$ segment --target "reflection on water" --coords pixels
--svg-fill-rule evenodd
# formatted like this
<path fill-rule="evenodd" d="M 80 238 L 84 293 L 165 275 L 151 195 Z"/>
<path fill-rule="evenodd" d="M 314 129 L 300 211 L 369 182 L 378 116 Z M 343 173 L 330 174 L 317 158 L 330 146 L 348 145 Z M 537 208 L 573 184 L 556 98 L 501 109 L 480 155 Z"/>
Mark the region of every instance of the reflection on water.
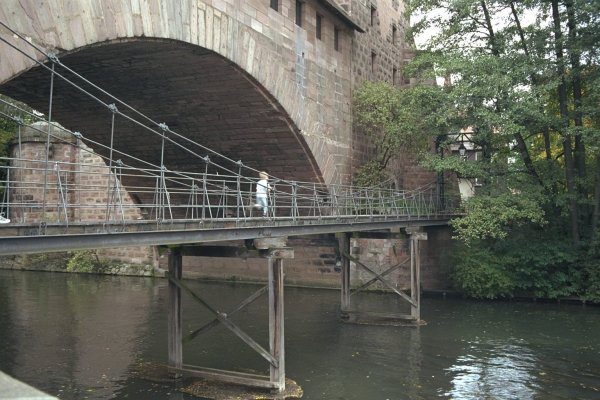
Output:
<path fill-rule="evenodd" d="M 470 347 L 472 352 L 458 357 L 455 364 L 446 369 L 453 377 L 451 381 L 452 389 L 444 395 L 452 398 L 469 399 L 479 399 L 482 393 L 492 393 L 496 398 L 528 400 L 534 398 L 539 388 L 535 382 L 536 378 L 535 374 L 537 363 L 535 357 L 523 342 L 514 338 L 508 338 L 507 342 L 472 343 Z"/>
<path fill-rule="evenodd" d="M 484 303 L 424 298 L 422 316 L 429 324 L 418 328 L 348 325 L 338 320 L 339 291 L 286 288 L 286 372 L 303 387 L 306 399 L 360 400 L 367 399 L 600 399 L 600 308 L 562 305 L 523 303 Z M 167 284 L 160 279 L 4 271 L 0 271 L 0 370 L 62 399 L 192 399 L 172 387 L 143 380 L 135 373 L 137 364 L 144 362 L 167 362 Z M 268 372 L 266 362 L 226 329 L 220 326 L 184 346 L 184 362 L 199 366 Z M 191 286 L 214 307 L 225 312 L 258 288 L 250 285 L 190 282 Z M 265 347 L 269 346 L 266 297 L 233 316 L 233 320 Z M 184 331 L 192 331 L 212 319 L 212 315 L 188 297 L 183 296 Z M 391 309 L 398 306 L 394 296 L 367 293 L 360 301 L 365 309 Z"/>
<path fill-rule="evenodd" d="M 134 282 L 113 277 L 39 273 L 1 272 L 2 317 L 0 324 L 11 331 L 1 337 L 2 344 L 12 349 L 11 354 L 3 357 L 0 368 L 12 375 L 41 387 L 46 385 L 45 378 L 55 389 L 53 394 L 66 397 L 85 398 L 95 393 L 109 395 L 120 387 L 119 380 L 126 376 L 130 367 L 136 363 L 136 338 L 147 334 L 146 320 L 154 300 L 154 284 L 149 280 L 138 280 Z"/>

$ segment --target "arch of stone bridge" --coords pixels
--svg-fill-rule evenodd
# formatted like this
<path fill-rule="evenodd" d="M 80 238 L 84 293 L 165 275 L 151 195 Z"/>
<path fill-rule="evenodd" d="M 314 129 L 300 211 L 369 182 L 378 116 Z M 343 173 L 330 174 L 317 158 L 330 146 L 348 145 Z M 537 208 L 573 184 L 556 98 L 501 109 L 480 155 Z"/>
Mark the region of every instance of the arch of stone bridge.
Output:
<path fill-rule="evenodd" d="M 332 183 L 347 182 L 351 167 L 351 115 L 349 103 L 352 78 L 349 52 L 320 51 L 307 40 L 306 31 L 298 28 L 288 16 L 270 9 L 269 2 L 254 0 L 233 3 L 192 0 L 169 1 L 149 0 L 95 2 L 7 0 L 0 2 L 0 19 L 39 47 L 55 52 L 62 62 L 157 121 L 166 123 L 172 129 L 234 159 L 282 178 Z M 0 47 L 0 92 L 46 111 L 49 89 L 49 74 L 3 43 Z M 89 102 L 56 80 L 55 95 L 58 101 L 53 104 L 53 118 L 72 130 L 77 130 L 94 139 L 106 134 L 111 116 L 92 113 Z M 136 128 L 123 124 L 116 143 L 143 159 L 157 160 L 157 142 L 138 137 Z M 169 162 L 187 163 L 171 148 L 164 163 L 170 168 Z M 0 35 L 15 43 L 19 42 L 5 29 L 0 27 Z M 42 60 L 43 56 L 29 49 L 28 53 Z"/>
<path fill-rule="evenodd" d="M 231 62 L 207 49 L 175 41 L 137 39 L 90 46 L 60 56 L 61 62 L 114 96 L 158 122 L 163 122 L 173 131 L 244 164 L 282 178 L 309 181 L 323 181 L 318 167 L 304 139 L 282 106 L 255 81 Z M 81 132 L 85 138 L 108 146 L 111 135 L 111 112 L 93 99 L 59 78 L 54 78 L 52 117 L 70 130 Z M 148 167 L 134 158 L 159 166 L 161 162 L 161 137 L 139 125 L 117 116 L 114 128 L 113 158 L 122 160 L 129 165 Z M 2 84 L 1 92 L 26 103 L 39 110 L 47 111 L 50 88 L 50 73 L 42 67 L 35 67 Z M 170 170 L 200 172 L 204 171 L 204 164 L 198 156 L 209 155 L 212 161 L 235 171 L 235 166 L 220 159 L 204 149 L 169 135 L 182 146 L 166 143 L 163 163 Z M 110 149 L 91 145 L 100 154 L 108 158 Z M 94 95 L 99 94 L 87 85 L 75 80 Z M 124 106 L 116 106 L 126 114 L 132 114 Z M 98 96 L 108 104 L 115 102 L 103 96 Z M 133 157 L 122 156 L 119 152 L 127 153 Z M 57 68 L 61 74 L 69 76 Z"/>

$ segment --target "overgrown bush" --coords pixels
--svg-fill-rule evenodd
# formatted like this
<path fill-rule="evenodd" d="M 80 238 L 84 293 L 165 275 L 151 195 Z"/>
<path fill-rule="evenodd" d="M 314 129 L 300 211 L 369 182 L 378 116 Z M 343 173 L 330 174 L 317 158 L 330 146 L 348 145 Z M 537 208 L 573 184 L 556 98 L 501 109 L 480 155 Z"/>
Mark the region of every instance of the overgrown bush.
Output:
<path fill-rule="evenodd" d="M 595 240 L 590 245 L 586 259 L 583 264 L 583 278 L 586 283 L 586 285 L 583 296 L 586 299 L 596 303 L 600 303 L 600 231 L 595 234 Z"/>
<path fill-rule="evenodd" d="M 101 260 L 98 256 L 96 250 L 86 250 L 82 251 L 77 251 L 73 252 L 67 264 L 67 271 L 72 272 L 86 272 L 90 273 L 103 271 L 106 267 L 106 263 Z"/>
<path fill-rule="evenodd" d="M 456 288 L 466 295 L 476 298 L 493 299 L 501 297 L 509 297 L 513 295 L 516 287 L 514 277 L 504 265 L 502 261 L 486 247 L 474 245 L 469 247 L 465 246 L 457 250 L 455 261 L 455 266 L 452 275 Z"/>
<path fill-rule="evenodd" d="M 358 169 L 354 179 L 354 184 L 361 187 L 373 187 L 380 186 L 391 178 L 389 172 L 381 167 L 379 161 L 375 160 L 371 160 L 363 165 Z"/>
<path fill-rule="evenodd" d="M 548 229 L 522 229 L 512 232 L 503 240 L 472 241 L 469 246 L 463 245 L 457 252 L 452 275 L 456 288 L 470 297 L 492 299 L 501 297 L 528 296 L 551 299 L 577 296 L 593 301 L 600 301 L 600 249 L 598 244 L 588 247 L 574 245 L 556 230 Z"/>

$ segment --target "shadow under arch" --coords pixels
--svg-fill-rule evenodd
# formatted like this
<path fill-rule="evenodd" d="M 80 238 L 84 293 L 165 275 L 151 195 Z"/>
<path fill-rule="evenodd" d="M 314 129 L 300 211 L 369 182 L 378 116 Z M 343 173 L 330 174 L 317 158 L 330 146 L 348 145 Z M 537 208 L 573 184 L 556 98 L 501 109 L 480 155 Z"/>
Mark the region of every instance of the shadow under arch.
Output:
<path fill-rule="evenodd" d="M 257 82 L 233 62 L 210 50 L 188 43 L 167 39 L 138 38 L 103 42 L 59 54 L 62 63 L 101 88 L 157 122 L 165 123 L 171 130 L 233 160 L 241 160 L 245 165 L 284 179 L 323 183 L 323 176 L 306 142 L 281 104 Z M 87 138 L 101 143 L 109 144 L 112 112 L 62 79 L 54 78 L 52 118 L 71 131 L 79 131 Z M 182 142 L 180 146 L 167 143 L 161 156 L 161 138 L 130 121 L 121 119 L 114 122 L 114 149 L 159 166 L 163 156 L 165 167 L 171 170 L 194 171 L 199 172 L 203 167 L 202 160 L 190 153 L 181 150 L 181 146 L 189 147 L 189 143 Z M 46 113 L 49 109 L 50 73 L 44 68 L 37 66 L 22 72 L 0 85 L 0 92 Z M 101 100 L 109 104 L 115 101 L 82 83 L 83 88 L 92 92 Z M 108 149 L 94 148 L 100 154 L 107 157 Z M 199 148 L 193 151 L 201 155 L 208 154 Z M 67 72 L 62 74 L 72 79 Z"/>

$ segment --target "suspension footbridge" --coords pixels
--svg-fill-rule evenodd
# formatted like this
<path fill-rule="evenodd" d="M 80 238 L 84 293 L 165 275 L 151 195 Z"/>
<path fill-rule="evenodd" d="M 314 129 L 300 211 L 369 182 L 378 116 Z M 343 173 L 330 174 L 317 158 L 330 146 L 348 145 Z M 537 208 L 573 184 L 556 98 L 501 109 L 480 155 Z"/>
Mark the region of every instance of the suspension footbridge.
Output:
<path fill-rule="evenodd" d="M 178 244 L 231 239 L 240 239 L 382 229 L 398 227 L 446 224 L 451 212 L 433 184 L 415 190 L 405 191 L 390 187 L 362 187 L 290 180 L 283 177 L 271 177 L 267 217 L 257 210 L 255 196 L 260 166 L 247 165 L 193 141 L 162 122 L 158 122 L 110 94 L 61 62 L 57 55 L 35 45 L 5 24 L 0 24 L 13 34 L 14 40 L 1 39 L 18 56 L 25 58 L 47 72 L 50 83 L 47 106 L 43 115 L 2 98 L 2 116 L 18 125 L 11 156 L 2 157 L 4 184 L 2 211 L 11 224 L 0 224 L 0 255 L 134 245 Z M 53 89 L 56 81 L 63 82 L 96 104 L 96 112 L 106 114 L 105 141 L 92 140 L 83 132 L 71 132 L 52 120 L 52 110 L 57 100 Z M 118 126 L 126 123 L 142 128 L 146 134 L 135 139 L 156 143 L 155 162 L 141 159 L 114 145 L 119 134 Z M 168 164 L 184 155 L 195 159 L 191 170 L 172 169 Z M 37 148 L 24 150 L 24 142 L 37 144 Z M 101 158 L 102 162 L 89 163 L 92 156 Z M 27 138 L 22 135 L 26 124 L 28 129 Z"/>
<path fill-rule="evenodd" d="M 285 387 L 285 360 L 283 326 L 283 259 L 293 257 L 293 251 L 276 238 L 339 232 L 342 261 L 342 311 L 347 317 L 351 312 L 350 261 L 372 273 L 375 277 L 357 291 L 376 281 L 381 282 L 408 302 L 411 312 L 404 319 L 420 322 L 419 252 L 418 241 L 423 239 L 417 228 L 446 224 L 453 212 L 434 184 L 408 191 L 389 186 L 366 187 L 291 179 L 283 176 L 269 176 L 268 210 L 257 207 L 256 194 L 260 171 L 268 169 L 268 160 L 263 164 L 233 159 L 152 118 L 106 91 L 63 63 L 58 55 L 39 46 L 1 21 L 1 27 L 12 35 L 0 38 L 13 57 L 22 57 L 47 74 L 50 88 L 43 114 L 7 99 L 1 99 L 0 116 L 15 124 L 16 132 L 10 154 L 1 158 L 2 198 L 0 205 L 4 218 L 0 227 L 0 255 L 8 255 L 130 246 L 170 246 L 169 265 L 170 292 L 169 341 L 169 366 L 176 377 L 183 373 L 283 391 Z M 214 308 L 188 289 L 182 279 L 182 255 L 199 253 L 195 244 L 238 239 L 274 239 L 256 255 L 268 260 L 268 285 L 240 304 L 234 312 L 248 305 L 265 293 L 269 293 L 269 351 L 241 330 L 226 313 Z M 200 329 L 190 338 L 220 322 L 264 358 L 269 363 L 270 375 L 266 377 L 229 371 L 217 371 L 183 365 L 181 295 L 185 292 L 214 313 L 216 319 Z M 398 229 L 404 228 L 411 233 L 410 247 L 411 286 L 409 295 L 389 284 L 384 276 L 399 267 L 395 266 L 382 274 L 375 272 L 349 254 L 349 232 Z M 69 96 L 55 94 L 57 82 L 77 94 L 70 100 L 85 97 L 86 112 L 104 115 L 105 127 L 94 126 L 94 134 L 67 130 L 53 119 L 53 109 L 58 101 L 70 101 Z M 121 137 L 123 126 L 137 129 L 135 140 L 149 143 L 154 149 L 147 159 L 131 153 Z"/>

